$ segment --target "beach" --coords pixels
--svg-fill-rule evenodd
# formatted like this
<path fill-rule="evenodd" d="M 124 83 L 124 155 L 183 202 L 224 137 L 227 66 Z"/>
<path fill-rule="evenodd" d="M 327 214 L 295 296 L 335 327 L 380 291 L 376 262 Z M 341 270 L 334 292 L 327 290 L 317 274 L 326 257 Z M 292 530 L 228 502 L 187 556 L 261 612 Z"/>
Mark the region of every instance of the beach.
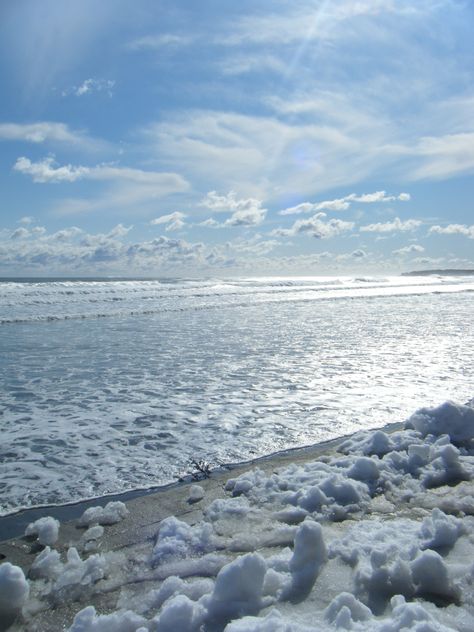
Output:
<path fill-rule="evenodd" d="M 102 509 L 86 510 L 81 519 L 60 524 L 56 541 L 53 519 L 30 529 L 32 536 L 2 543 L 0 550 L 5 562 L 19 567 L 15 579 L 0 579 L 4 592 L 22 602 L 10 631 L 46 632 L 62 629 L 74 632 L 163 630 L 249 632 L 277 630 L 299 632 L 341 629 L 380 631 L 419 630 L 427 631 L 472 630 L 474 615 L 472 555 L 474 551 L 474 411 L 472 407 L 445 403 L 441 407 L 420 409 L 403 424 L 377 431 L 367 431 L 311 448 L 288 452 L 175 486 L 122 503 L 116 499 Z M 38 539 L 51 538 L 49 546 L 40 545 Z"/>

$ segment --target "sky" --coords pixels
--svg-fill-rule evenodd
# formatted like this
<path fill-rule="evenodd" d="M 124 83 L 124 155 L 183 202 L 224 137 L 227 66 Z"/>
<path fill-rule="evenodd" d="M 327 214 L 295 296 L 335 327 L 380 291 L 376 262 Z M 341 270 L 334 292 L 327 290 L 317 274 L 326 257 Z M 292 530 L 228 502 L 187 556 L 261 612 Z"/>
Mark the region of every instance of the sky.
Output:
<path fill-rule="evenodd" d="M 0 4 L 0 276 L 79 276 L 187 276 L 397 273 L 407 270 L 474 267 L 474 3 L 467 0 L 239 0 L 100 0 L 18 0 Z"/>

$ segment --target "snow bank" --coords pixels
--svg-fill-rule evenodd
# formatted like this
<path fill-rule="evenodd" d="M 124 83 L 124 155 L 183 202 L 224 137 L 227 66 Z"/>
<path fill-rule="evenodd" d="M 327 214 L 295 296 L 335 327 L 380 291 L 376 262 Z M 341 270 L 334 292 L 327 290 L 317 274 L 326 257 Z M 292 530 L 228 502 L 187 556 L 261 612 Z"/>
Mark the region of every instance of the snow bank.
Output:
<path fill-rule="evenodd" d="M 474 439 L 474 409 L 467 406 L 457 405 L 451 402 L 447 402 L 436 408 L 423 408 L 417 411 L 406 423 L 406 428 L 413 428 L 417 431 L 424 437 L 430 434 L 438 437 L 442 435 L 448 435 L 452 443 L 456 445 L 464 445 L 471 446 Z"/>
<path fill-rule="evenodd" d="M 226 481 L 224 496 L 180 518 L 171 516 L 161 521 L 155 537 L 120 553 L 89 554 L 88 544 L 100 541 L 104 529 L 96 524 L 125 517 L 121 503 L 87 510 L 80 522 L 92 526 L 81 537 L 82 556 L 71 546 L 65 559 L 48 546 L 37 556 L 30 570 L 30 599 L 26 580 L 18 568 L 7 583 L 28 618 L 28 605 L 33 597 L 45 608 L 78 599 L 78 610 L 69 632 L 319 632 L 337 629 L 358 632 L 471 632 L 474 628 L 474 595 L 471 588 L 474 576 L 474 478 L 473 410 L 449 403 L 437 408 L 420 410 L 409 419 L 404 429 L 388 434 L 382 431 L 359 433 L 343 442 L 339 452 L 315 461 L 299 462 L 267 473 L 257 468 Z M 197 485 L 189 489 L 189 499 L 205 499 Z M 93 598 L 103 614 L 88 605 Z"/>
<path fill-rule="evenodd" d="M 47 516 L 49 517 L 43 517 L 28 525 L 25 531 L 25 536 L 31 536 L 36 535 L 40 544 L 48 546 L 54 545 L 58 541 L 60 523 L 57 519 Z"/>

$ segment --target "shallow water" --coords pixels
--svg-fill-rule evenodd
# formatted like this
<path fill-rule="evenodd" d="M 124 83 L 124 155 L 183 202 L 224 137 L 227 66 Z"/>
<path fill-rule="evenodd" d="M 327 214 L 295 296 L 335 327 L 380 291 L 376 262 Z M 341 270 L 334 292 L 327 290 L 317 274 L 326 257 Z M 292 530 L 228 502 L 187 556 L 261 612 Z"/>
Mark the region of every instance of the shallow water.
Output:
<path fill-rule="evenodd" d="M 2 398 L 0 420 L 2 432 L 0 489 L 3 514 L 25 506 L 58 503 L 170 482 L 189 467 L 192 458 L 204 458 L 215 464 L 239 461 L 403 419 L 419 405 L 436 404 L 450 398 L 463 402 L 471 397 L 474 372 L 473 292 L 467 280 L 383 280 L 314 279 L 310 280 L 179 282 L 129 281 L 88 283 L 0 284 L 3 324 L 0 328 Z M 109 306 L 122 300 L 121 312 Z M 100 313 L 109 314 L 108 318 L 91 317 Z"/>

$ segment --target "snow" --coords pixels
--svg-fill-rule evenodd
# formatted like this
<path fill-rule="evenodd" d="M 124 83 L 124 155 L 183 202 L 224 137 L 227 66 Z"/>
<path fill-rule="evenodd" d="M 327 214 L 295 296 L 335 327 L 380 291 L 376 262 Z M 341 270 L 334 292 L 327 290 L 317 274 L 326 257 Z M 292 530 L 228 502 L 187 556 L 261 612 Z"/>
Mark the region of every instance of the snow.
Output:
<path fill-rule="evenodd" d="M 472 481 L 474 476 L 473 409 L 451 403 L 415 412 L 402 430 L 358 433 L 319 460 L 299 459 L 284 467 L 255 468 L 228 480 L 215 497 L 204 484 L 190 487 L 185 498 L 202 502 L 179 515 L 162 518 L 145 538 L 115 551 L 107 549 L 107 530 L 97 524 L 109 524 L 127 515 L 122 502 L 87 510 L 78 523 L 90 527 L 80 535 L 79 548 L 56 549 L 49 545 L 34 559 L 26 580 L 22 571 L 8 563 L 0 564 L 0 608 L 13 604 L 22 611 L 16 630 L 28 630 L 28 623 L 53 605 L 74 604 L 75 619 L 69 613 L 68 632 L 327 632 L 334 629 L 358 632 L 471 632 L 474 628 L 474 498 Z M 101 542 L 101 555 L 92 551 Z"/>
<path fill-rule="evenodd" d="M 0 565 L 0 618 L 7 613 L 18 610 L 25 604 L 28 598 L 30 588 L 22 569 L 8 562 L 6 562 Z"/>
<path fill-rule="evenodd" d="M 28 525 L 25 531 L 25 536 L 32 536 L 36 535 L 39 543 L 46 546 L 51 546 L 55 544 L 58 539 L 60 523 L 57 519 L 47 516 L 48 517 L 43 517 Z"/>
<path fill-rule="evenodd" d="M 104 507 L 98 506 L 89 508 L 84 512 L 79 521 L 79 524 L 83 526 L 97 525 L 109 525 L 117 523 L 124 519 L 129 513 L 124 503 L 120 501 L 111 501 Z"/>
<path fill-rule="evenodd" d="M 191 485 L 189 492 L 189 502 L 194 503 L 199 501 L 203 499 L 205 495 L 205 491 L 202 486 L 198 485 Z"/>

